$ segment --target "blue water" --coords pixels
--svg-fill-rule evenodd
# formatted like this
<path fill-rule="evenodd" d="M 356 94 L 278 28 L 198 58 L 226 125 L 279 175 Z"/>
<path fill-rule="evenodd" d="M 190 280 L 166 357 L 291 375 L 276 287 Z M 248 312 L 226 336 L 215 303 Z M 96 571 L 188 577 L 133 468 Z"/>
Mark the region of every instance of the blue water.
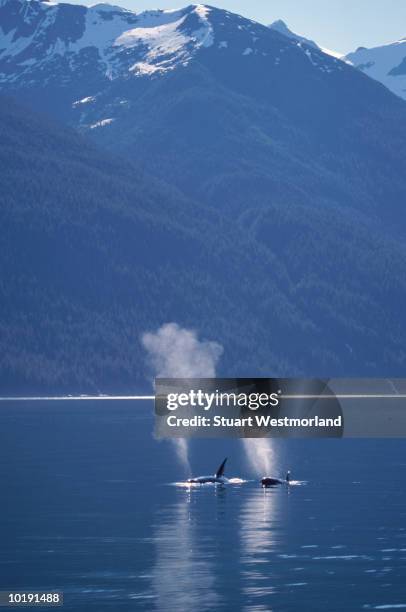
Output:
<path fill-rule="evenodd" d="M 216 610 L 245 611 L 398 609 L 406 604 L 406 441 L 343 440 L 281 440 L 272 442 L 272 475 L 282 475 L 289 467 L 300 484 L 263 491 L 256 480 L 225 487 L 206 486 L 189 489 L 172 484 L 186 478 L 171 443 L 153 440 L 151 406 L 147 404 L 95 402 L 2 405 L 0 409 L 0 590 L 16 589 L 64 591 L 64 610 L 105 612 L 140 610 L 189 611 Z M 239 441 L 206 440 L 193 442 L 189 457 L 195 474 L 211 473 L 228 453 L 228 477 L 254 478 Z"/>

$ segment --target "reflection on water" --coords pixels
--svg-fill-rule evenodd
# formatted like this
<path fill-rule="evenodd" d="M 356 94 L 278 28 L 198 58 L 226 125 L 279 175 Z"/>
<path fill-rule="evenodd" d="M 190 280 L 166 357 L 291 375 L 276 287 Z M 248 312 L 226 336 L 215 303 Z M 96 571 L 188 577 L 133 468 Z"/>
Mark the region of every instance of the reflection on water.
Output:
<path fill-rule="evenodd" d="M 252 598 L 258 602 L 268 595 L 276 590 L 274 569 L 269 563 L 269 554 L 277 552 L 280 538 L 280 491 L 268 489 L 257 489 L 252 491 L 250 496 L 243 503 L 240 517 L 241 565 L 242 589 L 248 600 Z"/>
<path fill-rule="evenodd" d="M 183 477 L 170 444 L 158 444 L 151 436 L 152 422 L 143 411 L 136 412 L 130 407 L 49 410 L 37 405 L 17 410 L 3 408 L 0 417 L 0 489 L 4 501 L 0 509 L 0 589 L 57 589 L 65 592 L 64 609 L 70 612 L 132 612 L 137 611 L 188 612 L 196 610 L 265 612 L 299 610 L 331 611 L 393 609 L 406 604 L 406 493 L 403 484 L 406 480 L 405 442 L 400 441 L 344 440 L 326 441 L 274 441 L 272 475 L 280 476 L 284 466 L 291 468 L 298 482 L 264 490 L 257 480 L 238 481 L 226 486 L 167 486 Z M 213 457 L 229 455 L 232 474 L 249 477 L 249 467 L 239 441 L 218 441 L 201 445 L 191 456 L 195 473 L 204 473 L 213 463 Z"/>
<path fill-rule="evenodd" d="M 276 591 L 277 587 L 274 567 L 269 561 L 269 555 L 278 549 L 280 536 L 280 491 L 268 489 L 256 490 L 251 492 L 251 496 L 243 502 L 240 521 L 241 555 L 241 578 L 243 598 L 246 610 L 267 610 L 266 604 L 270 595 Z"/>
<path fill-rule="evenodd" d="M 156 560 L 151 580 L 151 589 L 154 595 L 154 605 L 159 610 L 211 610 L 228 609 L 231 601 L 235 600 L 235 605 L 244 600 L 244 609 L 255 610 L 265 609 L 267 595 L 276 591 L 275 577 L 268 562 L 270 553 L 276 554 L 280 549 L 280 540 L 283 535 L 281 527 L 280 512 L 281 501 L 280 492 L 262 489 L 255 483 L 245 483 L 246 487 L 237 492 L 229 486 L 201 486 L 185 489 L 175 503 L 157 511 L 154 523 L 154 541 L 156 552 Z M 284 487 L 283 496 L 289 495 L 288 487 Z M 228 558 L 227 566 L 221 562 Z M 234 585 L 230 593 L 230 583 Z"/>
<path fill-rule="evenodd" d="M 218 608 L 219 596 L 216 590 L 216 585 L 212 560 L 213 552 L 207 551 L 202 555 L 202 544 L 199 540 L 198 526 L 193 509 L 193 493 L 190 489 L 183 492 L 183 498 L 179 502 L 164 509 L 159 509 L 155 516 L 154 533 L 154 539 L 156 551 L 156 559 L 151 586 L 155 596 L 155 605 L 160 610 L 193 610 L 198 601 L 200 610 L 214 610 Z M 222 497 L 223 492 L 215 490 L 214 495 Z"/>

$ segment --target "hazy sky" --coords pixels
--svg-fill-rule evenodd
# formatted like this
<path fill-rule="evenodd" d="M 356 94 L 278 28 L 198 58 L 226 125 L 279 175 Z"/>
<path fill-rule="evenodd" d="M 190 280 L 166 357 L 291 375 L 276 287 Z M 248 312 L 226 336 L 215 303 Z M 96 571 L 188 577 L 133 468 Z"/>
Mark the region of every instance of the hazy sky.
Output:
<path fill-rule="evenodd" d="M 406 0 L 208 0 L 207 4 L 224 8 L 264 23 L 269 23 L 277 19 L 284 19 L 291 29 L 314 40 L 323 46 L 342 52 L 349 52 L 360 46 L 375 46 L 406 37 Z M 137 12 L 152 8 L 176 8 L 198 2 L 194 0 L 104 0 L 110 3 L 127 7 Z M 64 0 L 81 4 L 96 4 L 99 0 Z"/>

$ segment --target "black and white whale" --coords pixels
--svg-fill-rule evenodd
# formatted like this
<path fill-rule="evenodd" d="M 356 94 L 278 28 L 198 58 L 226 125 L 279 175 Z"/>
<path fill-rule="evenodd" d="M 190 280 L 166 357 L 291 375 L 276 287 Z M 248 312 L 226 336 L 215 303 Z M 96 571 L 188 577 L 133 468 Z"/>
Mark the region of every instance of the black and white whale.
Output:
<path fill-rule="evenodd" d="M 290 472 L 291 471 L 288 471 L 284 480 L 282 479 L 271 477 L 264 477 L 261 479 L 261 483 L 263 487 L 267 487 L 279 485 L 284 484 L 289 484 L 291 479 Z"/>
<path fill-rule="evenodd" d="M 226 457 L 219 467 L 215 474 L 211 476 L 202 476 L 188 479 L 187 483 L 207 484 L 205 483 L 225 484 L 229 481 L 224 475 L 225 466 L 227 459 Z"/>

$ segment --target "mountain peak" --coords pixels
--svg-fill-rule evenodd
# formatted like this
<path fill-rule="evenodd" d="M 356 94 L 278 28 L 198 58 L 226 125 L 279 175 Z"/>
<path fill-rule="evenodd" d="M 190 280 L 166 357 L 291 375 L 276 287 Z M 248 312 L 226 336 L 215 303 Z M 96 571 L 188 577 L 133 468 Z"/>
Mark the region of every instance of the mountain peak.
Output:
<path fill-rule="evenodd" d="M 269 28 L 280 33 L 281 34 L 289 38 L 297 41 L 311 46 L 315 48 L 321 48 L 312 40 L 308 39 L 293 32 L 287 25 L 283 20 L 279 19 L 270 24 Z"/>
<path fill-rule="evenodd" d="M 288 27 L 286 23 L 286 22 L 281 19 L 275 21 L 269 26 L 270 28 L 280 32 L 281 33 L 286 33 L 290 35 L 294 35 Z"/>

